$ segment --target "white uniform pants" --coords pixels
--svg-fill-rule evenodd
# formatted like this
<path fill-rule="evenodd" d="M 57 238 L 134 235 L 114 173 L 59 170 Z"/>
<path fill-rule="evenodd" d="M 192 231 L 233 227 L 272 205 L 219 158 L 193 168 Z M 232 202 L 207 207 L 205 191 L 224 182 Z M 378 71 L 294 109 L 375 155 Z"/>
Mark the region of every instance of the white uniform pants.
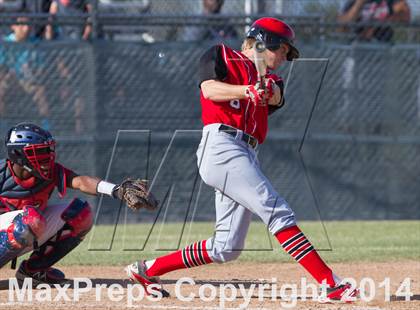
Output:
<path fill-rule="evenodd" d="M 199 171 L 204 182 L 216 190 L 215 198 L 216 216 L 216 231 L 214 236 L 207 241 L 210 257 L 216 262 L 224 262 L 236 259 L 240 254 L 243 247 L 253 213 L 259 216 L 268 227 L 269 231 L 273 234 L 287 227 L 296 225 L 293 211 L 289 207 L 286 201 L 276 192 L 271 183 L 262 172 L 254 149 L 242 140 L 242 132 L 238 131 L 236 137 L 232 136 L 225 132 L 219 132 L 218 128 L 222 124 L 212 124 L 204 127 L 202 139 L 197 152 Z"/>

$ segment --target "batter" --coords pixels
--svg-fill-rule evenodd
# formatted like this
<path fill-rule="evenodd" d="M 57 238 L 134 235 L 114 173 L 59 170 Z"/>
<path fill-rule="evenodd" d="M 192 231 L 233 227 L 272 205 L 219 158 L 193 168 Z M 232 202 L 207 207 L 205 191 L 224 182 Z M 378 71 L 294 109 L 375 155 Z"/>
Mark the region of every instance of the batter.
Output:
<path fill-rule="evenodd" d="M 150 261 L 140 261 L 128 266 L 126 270 L 130 279 L 141 284 L 147 289 L 150 285 L 158 282 L 158 276 L 174 270 L 213 263 L 224 263 L 238 258 L 244 245 L 252 214 L 258 215 L 286 251 L 313 276 L 318 283 L 326 282 L 328 286 L 328 299 L 333 300 L 341 300 L 345 294 L 355 297 L 357 293 L 350 285 L 342 282 L 323 261 L 310 242 L 296 224 L 295 215 L 288 204 L 275 189 L 261 170 L 256 153 L 257 147 L 265 141 L 268 125 L 268 116 L 284 106 L 283 89 L 283 80 L 270 72 L 286 61 L 291 61 L 299 57 L 299 53 L 293 42 L 295 37 L 293 29 L 283 21 L 273 18 L 261 18 L 253 23 L 242 46 L 242 51 L 236 51 L 223 44 L 211 47 L 200 59 L 200 79 L 203 131 L 202 139 L 197 151 L 197 161 L 200 174 L 204 182 L 215 189 L 216 224 L 214 237 L 190 245 L 183 249 Z M 256 42 L 262 42 L 266 48 L 263 54 L 263 60 L 268 68 L 263 80 L 258 77 L 254 47 Z M 161 292 L 165 295 L 168 293 L 161 288 Z"/>

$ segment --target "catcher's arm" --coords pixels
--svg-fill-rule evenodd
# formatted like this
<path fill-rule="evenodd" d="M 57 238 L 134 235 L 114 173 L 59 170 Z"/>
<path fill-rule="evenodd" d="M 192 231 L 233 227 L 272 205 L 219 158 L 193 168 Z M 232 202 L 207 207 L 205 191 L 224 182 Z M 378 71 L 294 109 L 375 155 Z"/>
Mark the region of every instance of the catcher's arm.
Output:
<path fill-rule="evenodd" d="M 125 202 L 129 208 L 136 210 L 141 208 L 154 209 L 158 207 L 158 202 L 150 191 L 149 192 L 147 181 L 138 179 L 134 180 L 130 179 L 126 179 L 119 185 L 101 180 L 95 177 L 87 176 L 78 176 L 74 175 L 69 183 L 71 188 L 79 190 L 87 194 L 95 195 L 104 194 L 114 198 L 119 199 Z"/>
<path fill-rule="evenodd" d="M 70 183 L 70 188 L 79 190 L 83 192 L 84 193 L 92 195 L 97 195 L 97 187 L 101 180 L 98 178 L 93 177 L 89 176 L 73 176 Z"/>

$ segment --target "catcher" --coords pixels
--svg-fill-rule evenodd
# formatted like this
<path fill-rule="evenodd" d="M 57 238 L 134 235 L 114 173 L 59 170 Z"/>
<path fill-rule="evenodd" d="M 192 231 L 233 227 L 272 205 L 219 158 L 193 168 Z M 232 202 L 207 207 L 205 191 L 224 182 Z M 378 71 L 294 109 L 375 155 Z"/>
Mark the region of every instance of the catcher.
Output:
<path fill-rule="evenodd" d="M 23 260 L 16 273 L 17 280 L 22 281 L 27 277 L 32 278 L 35 286 L 40 283 L 59 284 L 66 282 L 64 273 L 52 266 L 76 247 L 90 230 L 93 224 L 93 212 L 88 203 L 77 198 L 68 203 L 52 205 L 47 202 L 56 187 L 61 199 L 65 196 L 67 188 L 79 190 L 84 193 L 93 195 L 104 194 L 124 201 L 131 208 L 136 210 L 142 208 L 155 209 L 158 203 L 149 191 L 145 180 L 134 180 L 128 179 L 118 185 L 107 182 L 94 177 L 79 175 L 56 162 L 55 141 L 50 133 L 36 125 L 29 123 L 20 123 L 10 129 L 7 134 L 5 142 L 7 150 L 7 159 L 0 160 L 0 268 L 12 260 L 28 252 L 33 251 L 28 260 Z"/>

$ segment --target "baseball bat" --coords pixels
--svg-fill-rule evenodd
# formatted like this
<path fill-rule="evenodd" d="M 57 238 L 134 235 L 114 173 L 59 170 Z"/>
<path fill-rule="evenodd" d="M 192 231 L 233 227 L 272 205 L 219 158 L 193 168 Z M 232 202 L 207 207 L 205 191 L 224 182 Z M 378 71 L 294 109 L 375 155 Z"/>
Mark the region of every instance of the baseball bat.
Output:
<path fill-rule="evenodd" d="M 266 48 L 264 42 L 257 40 L 254 45 L 254 61 L 257 71 L 258 75 L 258 79 L 262 88 L 264 89 L 265 88 L 264 77 L 266 74 L 267 66 L 264 59 L 264 55 Z"/>

